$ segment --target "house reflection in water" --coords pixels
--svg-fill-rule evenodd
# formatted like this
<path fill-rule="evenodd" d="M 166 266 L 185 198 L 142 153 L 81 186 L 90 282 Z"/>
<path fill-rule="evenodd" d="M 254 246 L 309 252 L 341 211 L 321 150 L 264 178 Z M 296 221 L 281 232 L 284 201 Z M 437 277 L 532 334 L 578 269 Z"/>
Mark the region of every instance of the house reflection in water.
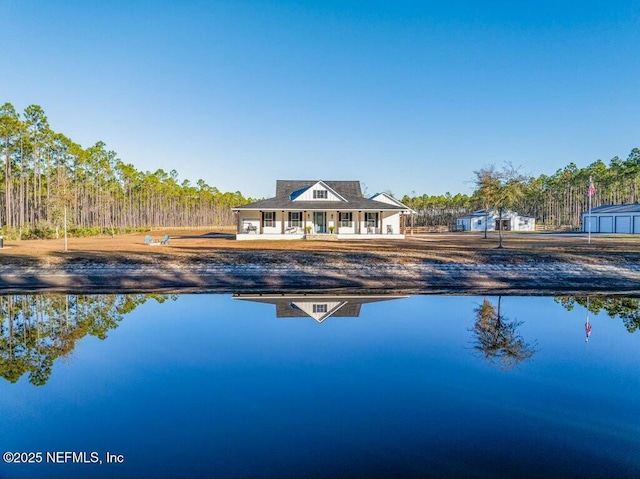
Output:
<path fill-rule="evenodd" d="M 365 304 L 404 298 L 408 295 L 324 295 L 302 294 L 244 294 L 238 293 L 233 295 L 234 299 L 244 300 L 276 305 L 276 318 L 293 318 L 310 317 L 320 323 L 331 317 L 359 317 L 362 305 Z"/>

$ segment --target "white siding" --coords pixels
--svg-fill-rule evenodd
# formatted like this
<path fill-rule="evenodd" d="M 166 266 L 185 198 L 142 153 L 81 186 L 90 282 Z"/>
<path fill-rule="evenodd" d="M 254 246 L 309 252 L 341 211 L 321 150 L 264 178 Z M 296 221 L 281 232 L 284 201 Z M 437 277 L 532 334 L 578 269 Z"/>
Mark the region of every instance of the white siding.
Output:
<path fill-rule="evenodd" d="M 382 229 L 381 234 L 400 234 L 400 213 L 383 213 Z"/>
<path fill-rule="evenodd" d="M 358 215 L 357 211 L 344 211 L 341 213 L 351 213 L 351 226 L 342 226 L 338 212 L 336 212 L 335 221 L 336 233 L 341 234 L 354 234 L 356 231 Z"/>
<path fill-rule="evenodd" d="M 371 200 L 377 201 L 383 203 L 395 206 L 404 206 L 402 203 L 392 198 L 391 198 L 384 194 L 378 194 L 372 197 L 371 196 Z"/>
<path fill-rule="evenodd" d="M 292 201 L 316 201 L 320 202 L 333 201 L 345 201 L 336 195 L 329 189 L 321 183 L 317 183 L 305 191 L 299 196 Z M 327 191 L 327 199 L 314 198 L 314 191 L 320 191 L 323 190 Z"/>
<path fill-rule="evenodd" d="M 260 212 L 256 211 L 241 211 L 237 214 L 239 214 L 240 227 L 240 233 L 259 234 L 260 220 Z"/>
<path fill-rule="evenodd" d="M 527 217 L 518 217 L 516 226 L 514 228 L 515 231 L 535 231 L 535 218 Z"/>

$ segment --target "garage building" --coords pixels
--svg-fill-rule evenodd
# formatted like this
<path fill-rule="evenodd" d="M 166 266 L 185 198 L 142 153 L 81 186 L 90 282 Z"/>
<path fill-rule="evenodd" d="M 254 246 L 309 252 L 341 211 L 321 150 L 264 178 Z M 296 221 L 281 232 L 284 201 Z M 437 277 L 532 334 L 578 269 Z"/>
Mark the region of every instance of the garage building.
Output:
<path fill-rule="evenodd" d="M 583 213 L 582 218 L 584 232 L 589 232 L 589 224 L 591 233 L 611 233 L 634 234 L 640 234 L 640 204 L 634 204 L 608 205 L 593 208 L 590 216 L 588 212 Z"/>

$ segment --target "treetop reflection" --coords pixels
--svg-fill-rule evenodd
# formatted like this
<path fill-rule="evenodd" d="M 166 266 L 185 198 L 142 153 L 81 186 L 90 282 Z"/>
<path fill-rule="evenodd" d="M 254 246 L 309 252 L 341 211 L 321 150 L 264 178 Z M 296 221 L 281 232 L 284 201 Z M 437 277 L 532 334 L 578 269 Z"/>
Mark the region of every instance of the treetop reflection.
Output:
<path fill-rule="evenodd" d="M 474 326 L 470 330 L 475 336 L 473 346 L 488 362 L 497 364 L 502 370 L 510 370 L 518 364 L 531 358 L 535 353 L 535 343 L 527 343 L 517 331 L 522 322 L 506 318 L 501 312 L 501 297 L 498 297 L 497 307 L 492 302 L 485 298 L 481 305 L 474 310 L 476 314 Z"/>
<path fill-rule="evenodd" d="M 177 296 L 154 294 L 122 294 L 118 295 L 100 294 L 69 295 L 61 294 L 0 295 L 0 376 L 13 384 L 26 374 L 31 384 L 41 386 L 49 380 L 55 359 L 70 355 L 78 340 L 87 336 L 105 339 L 109 331 L 117 328 L 126 315 L 151 298 L 161 303 L 169 299 L 176 300 Z M 532 358 L 536 351 L 537 341 L 527 342 L 518 331 L 522 323 L 504 316 L 502 300 L 500 296 L 495 302 L 485 299 L 473 309 L 474 323 L 470 330 L 473 336 L 473 349 L 484 359 L 506 370 Z M 319 323 L 329 319 L 354 318 L 383 301 L 406 298 L 400 295 L 354 295 L 318 294 L 311 292 L 307 294 L 236 294 L 233 298 L 271 305 L 277 318 L 312 318 Z M 640 298 L 564 296 L 553 298 L 567 310 L 572 310 L 577 303 L 595 315 L 604 310 L 611 318 L 620 317 L 628 331 L 632 333 L 640 328 Z M 588 340 L 591 329 L 588 318 L 584 328 Z M 362 310 L 364 304 L 372 304 Z"/>
<path fill-rule="evenodd" d="M 44 385 L 50 376 L 55 359 L 69 355 L 74 348 L 77 340 L 89 335 L 101 339 L 105 339 L 109 330 L 115 329 L 124 316 L 148 300 L 153 299 L 161 303 L 168 299 L 168 295 L 151 294 L 125 295 L 79 295 L 50 294 L 46 295 L 14 295 L 0 296 L 0 376 L 13 383 L 17 382 L 24 374 L 28 373 L 30 383 L 37 386 Z"/>
<path fill-rule="evenodd" d="M 633 333 L 640 328 L 640 298 L 620 297 L 586 296 L 558 296 L 553 299 L 569 311 L 573 310 L 576 304 L 580 305 L 593 314 L 598 314 L 604 310 L 610 318 L 621 318 L 628 332 Z"/>

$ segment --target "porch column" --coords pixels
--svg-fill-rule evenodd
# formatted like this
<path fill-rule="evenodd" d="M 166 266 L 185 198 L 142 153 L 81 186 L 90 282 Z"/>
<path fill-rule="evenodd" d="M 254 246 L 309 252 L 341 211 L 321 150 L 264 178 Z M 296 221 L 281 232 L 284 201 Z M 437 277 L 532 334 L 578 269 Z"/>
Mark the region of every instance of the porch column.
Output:
<path fill-rule="evenodd" d="M 356 234 L 360 234 L 361 232 L 361 231 L 362 212 L 358 211 L 358 215 L 357 228 Z"/>
<path fill-rule="evenodd" d="M 260 218 L 259 230 L 259 234 L 262 235 L 263 233 L 264 214 L 264 213 L 265 212 L 261 211 Z"/>
<path fill-rule="evenodd" d="M 411 236 L 413 236 L 414 220 L 414 216 L 412 211 L 411 216 L 411 223 L 410 232 Z"/>
<path fill-rule="evenodd" d="M 306 228 L 307 212 L 305 211 L 303 211 L 303 234 L 306 234 Z"/>
<path fill-rule="evenodd" d="M 236 216 L 236 234 L 240 234 L 240 216 L 239 212 L 235 212 Z"/>
<path fill-rule="evenodd" d="M 281 234 L 284 235 L 285 225 L 285 211 L 282 211 L 281 226 Z"/>
<path fill-rule="evenodd" d="M 400 220 L 400 233 L 403 234 L 404 234 L 405 227 L 406 221 L 406 215 L 403 213 L 401 213 Z"/>
<path fill-rule="evenodd" d="M 384 212 L 380 211 L 379 232 L 379 234 L 383 234 L 383 223 L 382 225 L 383 217 L 383 213 Z"/>

